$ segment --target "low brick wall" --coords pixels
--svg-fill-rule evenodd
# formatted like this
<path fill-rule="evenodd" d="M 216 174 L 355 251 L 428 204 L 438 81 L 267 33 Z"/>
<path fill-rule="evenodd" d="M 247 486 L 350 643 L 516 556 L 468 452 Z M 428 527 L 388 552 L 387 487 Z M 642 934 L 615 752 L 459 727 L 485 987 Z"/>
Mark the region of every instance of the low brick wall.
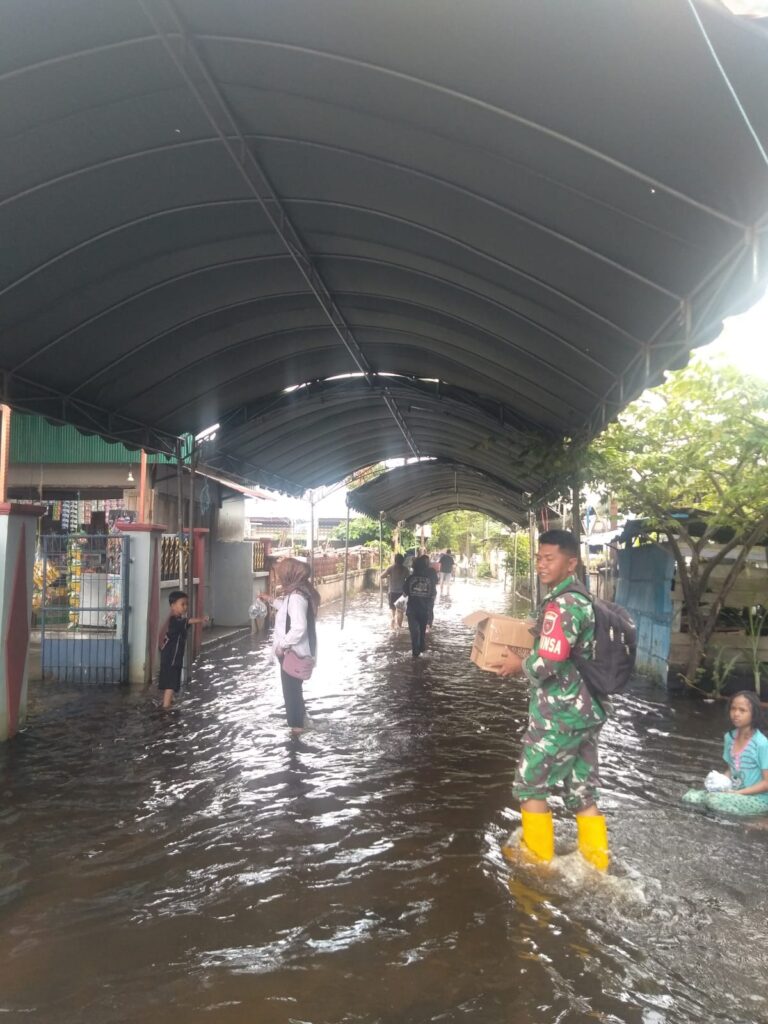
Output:
<path fill-rule="evenodd" d="M 322 604 L 330 603 L 341 600 L 343 595 L 343 573 L 323 579 L 315 585 L 321 596 Z M 350 570 L 348 576 L 348 597 L 372 586 L 377 570 L 363 569 L 354 571 Z"/>

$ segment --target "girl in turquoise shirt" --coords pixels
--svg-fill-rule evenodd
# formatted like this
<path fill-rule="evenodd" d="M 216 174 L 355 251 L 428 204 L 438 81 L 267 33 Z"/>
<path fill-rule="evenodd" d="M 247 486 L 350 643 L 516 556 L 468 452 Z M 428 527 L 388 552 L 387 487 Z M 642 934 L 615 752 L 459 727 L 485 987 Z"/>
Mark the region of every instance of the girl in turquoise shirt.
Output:
<path fill-rule="evenodd" d="M 732 727 L 724 736 L 723 758 L 727 766 L 725 774 L 731 781 L 732 789 L 722 792 L 710 792 L 706 790 L 690 790 L 683 797 L 684 802 L 703 806 L 714 811 L 743 816 L 768 814 L 768 740 L 762 731 L 765 724 L 763 709 L 756 694 L 750 691 L 742 691 L 732 697 L 729 704 L 729 715 Z"/>

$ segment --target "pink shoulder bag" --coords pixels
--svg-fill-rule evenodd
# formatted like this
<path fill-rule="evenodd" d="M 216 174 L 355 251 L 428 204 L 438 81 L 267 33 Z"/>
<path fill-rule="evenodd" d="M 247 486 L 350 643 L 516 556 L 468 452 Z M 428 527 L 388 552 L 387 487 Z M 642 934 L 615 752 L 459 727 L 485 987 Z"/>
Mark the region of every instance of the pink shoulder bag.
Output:
<path fill-rule="evenodd" d="M 293 678 L 302 680 L 306 680 L 311 677 L 315 664 L 315 659 L 310 656 L 299 656 L 291 649 L 284 654 L 281 665 L 284 671 Z M 286 608 L 286 631 L 290 631 L 291 625 L 290 615 Z"/>

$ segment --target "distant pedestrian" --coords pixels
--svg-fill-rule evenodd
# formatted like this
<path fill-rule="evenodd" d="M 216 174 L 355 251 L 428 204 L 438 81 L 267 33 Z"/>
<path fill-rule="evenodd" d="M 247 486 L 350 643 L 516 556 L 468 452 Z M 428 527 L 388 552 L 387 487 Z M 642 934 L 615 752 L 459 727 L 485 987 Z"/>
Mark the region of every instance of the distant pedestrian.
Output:
<path fill-rule="evenodd" d="M 449 596 L 455 561 L 452 555 L 450 547 L 444 554 L 440 556 L 439 562 L 440 570 L 440 594 L 442 597 L 445 591 Z"/>
<path fill-rule="evenodd" d="M 413 561 L 413 574 L 405 580 L 403 591 L 408 600 L 406 613 L 410 632 L 413 658 L 418 658 L 426 649 L 426 635 L 436 594 L 435 573 L 430 567 L 427 556 L 420 556 Z"/>
<path fill-rule="evenodd" d="M 430 602 L 428 620 L 426 629 L 426 633 L 430 634 L 434 621 L 434 607 L 437 594 L 437 588 L 439 580 L 438 572 L 434 567 L 430 559 L 428 554 L 424 554 L 423 558 L 427 573 L 434 585 L 434 594 Z"/>
<path fill-rule="evenodd" d="M 187 619 L 188 605 L 188 595 L 180 590 L 173 590 L 169 595 L 170 615 L 161 629 L 159 642 L 160 658 L 160 670 L 157 688 L 163 692 L 163 708 L 171 708 L 175 695 L 180 691 L 182 669 L 189 626 L 204 621 L 200 618 L 194 619 Z"/>
<path fill-rule="evenodd" d="M 284 699 L 288 724 L 294 736 L 303 732 L 305 721 L 305 706 L 303 696 L 303 679 L 289 673 L 285 666 L 286 657 L 291 651 L 299 660 L 315 659 L 317 652 L 316 617 L 320 602 L 320 596 L 310 581 L 310 570 L 307 564 L 293 558 L 284 558 L 277 563 L 276 573 L 283 590 L 283 598 L 276 615 L 273 642 L 273 650 L 279 664 Z"/>
<path fill-rule="evenodd" d="M 405 558 L 403 554 L 396 554 L 392 565 L 387 568 L 382 574 L 382 579 L 388 581 L 388 599 L 391 612 L 391 629 L 402 626 L 403 618 L 403 609 L 396 606 L 403 593 L 403 586 L 409 574 L 408 570 L 405 566 Z"/>

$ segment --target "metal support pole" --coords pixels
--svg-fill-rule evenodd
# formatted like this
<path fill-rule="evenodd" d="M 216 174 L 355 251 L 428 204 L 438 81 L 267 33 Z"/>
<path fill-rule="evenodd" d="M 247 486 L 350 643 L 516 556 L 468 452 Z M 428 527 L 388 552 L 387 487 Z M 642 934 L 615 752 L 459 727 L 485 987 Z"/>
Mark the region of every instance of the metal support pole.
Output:
<path fill-rule="evenodd" d="M 178 439 L 176 447 L 177 473 L 177 525 L 178 547 L 178 575 L 180 588 L 184 586 L 184 561 L 183 542 L 184 520 L 183 477 L 183 467 L 182 444 Z"/>
<path fill-rule="evenodd" d="M 315 525 L 314 502 L 314 494 L 310 490 L 310 523 L 309 546 L 309 558 L 310 578 L 314 582 L 315 570 L 315 560 L 314 556 L 315 544 Z"/>
<path fill-rule="evenodd" d="M 580 502 L 580 490 L 581 484 L 578 478 L 574 477 L 572 485 L 572 502 L 573 524 L 573 532 L 579 547 L 579 563 L 577 567 L 577 577 L 584 583 L 585 577 L 584 567 L 581 555 L 582 548 L 581 525 Z"/>
<path fill-rule="evenodd" d="M 194 619 L 198 604 L 194 578 L 195 561 L 194 556 L 195 539 L 194 534 L 195 519 L 194 512 L 196 466 L 197 449 L 193 440 L 190 456 L 190 476 L 188 530 L 187 590 L 189 597 L 189 617 Z M 191 668 L 194 655 L 194 628 L 187 635 L 186 677 L 187 681 L 191 678 Z"/>
<path fill-rule="evenodd" d="M 529 512 L 529 532 L 530 554 L 530 592 L 532 609 L 538 606 L 538 598 L 536 586 L 535 560 L 536 544 L 536 526 L 534 510 L 530 507 Z"/>
<path fill-rule="evenodd" d="M 516 614 L 517 590 L 517 572 L 518 550 L 518 531 L 516 527 L 514 534 L 513 576 L 513 593 L 512 612 L 513 618 Z"/>
<path fill-rule="evenodd" d="M 383 572 L 384 568 L 383 563 L 383 517 L 384 513 L 380 511 L 379 516 L 379 587 L 380 609 L 383 609 Z"/>
<path fill-rule="evenodd" d="M 188 577 L 190 612 L 190 617 L 194 616 L 196 604 L 194 593 L 194 560 L 193 556 L 195 517 L 194 510 L 196 466 L 197 449 L 193 444 L 190 456 L 189 508 L 188 515 Z"/>
<path fill-rule="evenodd" d="M 341 624 L 340 628 L 343 630 L 345 621 L 347 598 L 348 574 L 349 552 L 350 511 L 350 507 L 347 503 L 346 514 L 346 524 L 345 547 L 343 587 L 342 601 Z"/>

